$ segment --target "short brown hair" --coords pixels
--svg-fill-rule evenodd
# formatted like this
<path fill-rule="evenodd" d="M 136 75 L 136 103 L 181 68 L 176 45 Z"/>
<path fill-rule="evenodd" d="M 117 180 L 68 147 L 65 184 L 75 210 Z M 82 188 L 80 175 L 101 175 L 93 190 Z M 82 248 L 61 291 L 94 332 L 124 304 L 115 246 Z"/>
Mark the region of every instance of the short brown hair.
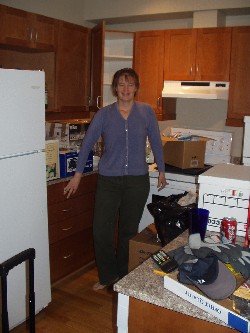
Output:
<path fill-rule="evenodd" d="M 114 74 L 112 82 L 112 91 L 114 96 L 117 96 L 117 92 L 116 89 L 118 85 L 119 78 L 122 76 L 125 76 L 125 79 L 127 79 L 127 77 L 132 77 L 134 80 L 135 86 L 138 91 L 140 85 L 139 80 L 138 74 L 133 70 L 135 69 L 129 68 L 124 68 L 119 70 Z"/>

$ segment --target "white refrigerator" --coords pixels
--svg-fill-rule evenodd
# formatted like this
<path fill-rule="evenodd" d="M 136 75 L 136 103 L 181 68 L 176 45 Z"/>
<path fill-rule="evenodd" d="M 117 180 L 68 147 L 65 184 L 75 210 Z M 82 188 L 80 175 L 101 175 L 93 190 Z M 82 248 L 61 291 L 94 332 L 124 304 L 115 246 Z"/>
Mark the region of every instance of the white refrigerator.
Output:
<path fill-rule="evenodd" d="M 51 294 L 49 260 L 47 204 L 45 154 L 45 84 L 44 71 L 35 71 L 4 69 L 0 69 L 0 263 L 28 248 L 35 248 L 36 256 L 34 263 L 35 267 L 35 292 L 36 314 L 51 302 Z M 28 314 L 27 305 L 28 291 L 26 277 L 26 264 L 22 263 L 11 270 L 7 276 L 8 294 L 8 303 L 9 323 L 11 328 L 26 320 Z"/>

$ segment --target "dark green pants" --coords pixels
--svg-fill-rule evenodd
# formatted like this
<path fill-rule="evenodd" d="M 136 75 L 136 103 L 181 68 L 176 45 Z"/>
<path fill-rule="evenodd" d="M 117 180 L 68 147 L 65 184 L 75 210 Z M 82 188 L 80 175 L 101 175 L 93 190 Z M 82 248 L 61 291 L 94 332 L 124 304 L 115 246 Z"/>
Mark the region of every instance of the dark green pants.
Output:
<path fill-rule="evenodd" d="M 119 176 L 111 177 L 99 175 L 98 178 L 95 207 L 93 228 L 96 262 L 98 270 L 100 283 L 106 285 L 111 284 L 115 279 L 124 277 L 128 272 L 129 241 L 138 231 L 138 227 L 144 208 L 149 192 L 149 174 L 139 176 Z M 115 233 L 116 225 L 118 221 L 118 239 L 117 246 L 115 249 Z"/>

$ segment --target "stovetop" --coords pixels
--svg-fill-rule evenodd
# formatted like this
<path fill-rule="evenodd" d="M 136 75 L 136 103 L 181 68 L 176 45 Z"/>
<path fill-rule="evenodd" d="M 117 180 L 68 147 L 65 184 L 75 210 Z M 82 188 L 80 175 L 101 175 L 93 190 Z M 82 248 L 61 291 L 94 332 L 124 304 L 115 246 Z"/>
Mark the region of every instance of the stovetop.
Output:
<path fill-rule="evenodd" d="M 211 165 L 206 165 L 202 168 L 183 169 L 165 164 L 165 172 L 166 178 L 168 182 L 171 181 L 185 182 L 192 183 L 198 183 L 198 176 L 213 166 Z M 158 176 L 158 172 L 157 165 L 155 164 L 149 164 L 149 174 L 151 178 L 157 178 Z"/>
<path fill-rule="evenodd" d="M 201 174 L 206 171 L 212 167 L 212 165 L 206 165 L 202 168 L 193 168 L 183 169 L 173 166 L 166 164 L 165 165 L 165 172 L 172 173 L 187 175 L 192 175 L 197 176 Z"/>

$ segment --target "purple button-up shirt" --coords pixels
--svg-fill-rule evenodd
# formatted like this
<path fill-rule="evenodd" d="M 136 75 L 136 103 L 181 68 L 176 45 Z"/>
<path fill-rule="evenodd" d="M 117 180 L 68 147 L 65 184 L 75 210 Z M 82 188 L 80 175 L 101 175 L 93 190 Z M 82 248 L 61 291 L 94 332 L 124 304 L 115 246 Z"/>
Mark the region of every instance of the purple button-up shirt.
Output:
<path fill-rule="evenodd" d="M 126 121 L 119 112 L 117 103 L 116 102 L 101 109 L 97 112 L 92 120 L 85 136 L 79 153 L 76 171 L 82 173 L 90 151 L 94 146 L 98 139 L 102 136 L 104 143 L 104 151 L 99 162 L 99 174 L 106 176 L 143 175 L 148 172 L 148 166 L 146 162 L 146 141 L 148 137 L 159 172 L 164 172 L 165 168 L 162 145 L 158 123 L 153 110 L 148 104 L 138 102 L 134 102 L 133 107 Z"/>

